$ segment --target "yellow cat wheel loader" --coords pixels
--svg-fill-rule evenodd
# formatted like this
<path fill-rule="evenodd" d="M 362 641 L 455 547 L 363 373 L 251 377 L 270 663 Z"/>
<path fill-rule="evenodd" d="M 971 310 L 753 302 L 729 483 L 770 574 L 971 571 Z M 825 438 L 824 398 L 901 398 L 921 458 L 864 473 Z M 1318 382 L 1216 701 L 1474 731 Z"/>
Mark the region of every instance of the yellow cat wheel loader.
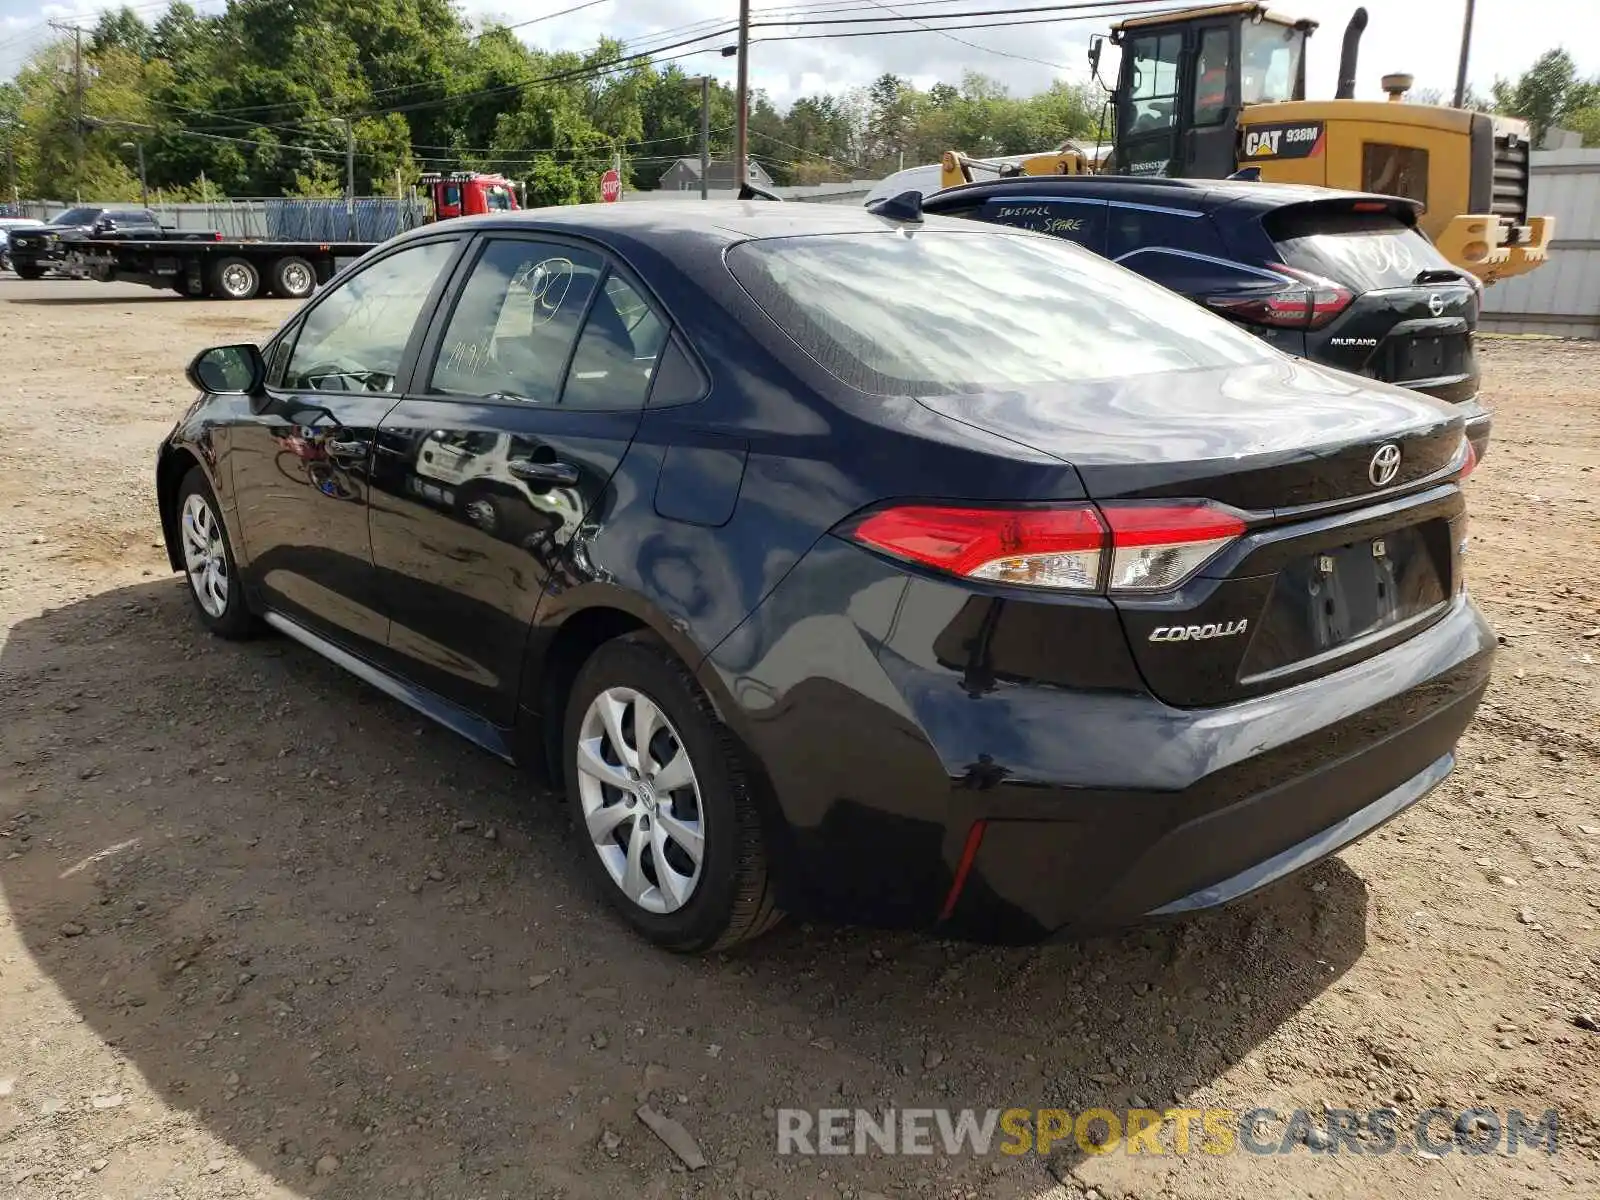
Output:
<path fill-rule="evenodd" d="M 1426 206 L 1419 225 L 1452 263 L 1489 283 L 1530 271 L 1546 262 L 1554 219 L 1527 212 L 1530 147 L 1527 124 L 1521 120 L 1440 106 L 1404 103 L 1410 76 L 1385 76 L 1386 102 L 1353 99 L 1359 41 L 1368 21 L 1365 9 L 1357 8 L 1345 32 L 1337 90 L 1332 100 L 1305 100 L 1305 47 L 1317 22 L 1280 15 L 1260 3 L 1226 3 L 1125 20 L 1112 27 L 1111 39 L 1123 52 L 1113 99 L 1113 152 L 1099 169 L 1119 174 L 1218 179 L 1242 173 L 1271 182 L 1298 183 L 1403 196 Z M 942 159 L 941 186 L 954 186 L 984 174 L 1015 175 L 1073 174 L 1096 169 L 1093 156 L 1068 144 L 1054 152 L 995 161 L 970 159 L 952 150 Z M 1091 63 L 1098 69 L 1099 43 L 1090 48 Z"/>

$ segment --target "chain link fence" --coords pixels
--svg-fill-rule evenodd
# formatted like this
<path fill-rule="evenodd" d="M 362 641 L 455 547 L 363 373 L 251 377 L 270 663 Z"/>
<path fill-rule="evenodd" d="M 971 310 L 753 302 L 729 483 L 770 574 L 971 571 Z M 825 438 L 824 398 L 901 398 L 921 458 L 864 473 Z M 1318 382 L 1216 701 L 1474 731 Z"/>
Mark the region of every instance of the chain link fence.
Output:
<path fill-rule="evenodd" d="M 164 227 L 181 231 L 215 231 L 227 238 L 281 241 L 380 242 L 424 222 L 427 208 L 419 198 L 370 197 L 356 199 L 351 213 L 344 199 L 235 199 L 198 203 L 154 204 L 150 207 Z M 4 214 L 48 220 L 74 207 L 130 208 L 139 206 L 125 201 L 87 202 L 82 205 L 59 201 L 21 201 Z"/>

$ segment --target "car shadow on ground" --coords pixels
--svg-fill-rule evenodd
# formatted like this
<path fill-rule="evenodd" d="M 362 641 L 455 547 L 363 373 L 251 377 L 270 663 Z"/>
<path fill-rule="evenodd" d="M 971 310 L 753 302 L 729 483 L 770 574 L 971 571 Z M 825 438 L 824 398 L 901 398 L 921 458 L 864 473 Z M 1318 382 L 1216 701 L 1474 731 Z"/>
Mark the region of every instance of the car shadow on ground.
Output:
<path fill-rule="evenodd" d="M 777 1108 L 1170 1106 L 1215 1079 L 1344 973 L 1365 947 L 1366 887 L 1337 860 L 1219 914 L 1087 943 L 1004 949 L 941 942 L 927 936 L 791 924 L 741 953 L 693 961 L 646 949 L 609 915 L 585 875 L 560 801 L 530 801 L 519 774 L 281 638 L 232 645 L 204 635 L 176 578 L 109 590 L 17 624 L 0 651 L 0 886 L 22 940 L 67 1004 L 126 1059 L 161 1103 L 190 1113 L 260 1170 L 297 1192 L 376 1200 L 402 1195 L 676 1195 L 686 1184 L 672 1155 L 633 1115 L 644 1098 L 697 1136 L 712 1166 L 692 1177 L 715 1196 L 786 1195 L 848 1187 L 898 1191 L 930 1178 L 970 1180 L 984 1197 L 1036 1194 L 1060 1161 L 777 1157 Z M 79 1096 L 53 1117 L 37 1107 L 53 1087 L 48 1063 L 16 1082 L 25 1121 L 133 1121 Z"/>
<path fill-rule="evenodd" d="M 186 298 L 174 293 L 168 293 L 153 290 L 147 295 L 76 296 L 46 297 L 41 296 L 15 297 L 0 296 L 0 301 L 23 306 L 54 307 L 85 307 L 175 302 Z"/>

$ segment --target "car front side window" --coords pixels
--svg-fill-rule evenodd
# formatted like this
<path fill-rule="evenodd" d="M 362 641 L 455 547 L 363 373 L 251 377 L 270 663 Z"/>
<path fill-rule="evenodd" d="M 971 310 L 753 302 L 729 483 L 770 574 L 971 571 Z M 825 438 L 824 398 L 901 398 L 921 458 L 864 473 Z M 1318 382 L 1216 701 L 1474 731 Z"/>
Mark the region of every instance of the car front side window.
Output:
<path fill-rule="evenodd" d="M 375 262 L 330 291 L 304 318 L 281 383 L 288 390 L 360 392 L 394 392 L 406 347 L 429 294 L 457 248 L 455 240 L 442 240 L 409 247 Z"/>

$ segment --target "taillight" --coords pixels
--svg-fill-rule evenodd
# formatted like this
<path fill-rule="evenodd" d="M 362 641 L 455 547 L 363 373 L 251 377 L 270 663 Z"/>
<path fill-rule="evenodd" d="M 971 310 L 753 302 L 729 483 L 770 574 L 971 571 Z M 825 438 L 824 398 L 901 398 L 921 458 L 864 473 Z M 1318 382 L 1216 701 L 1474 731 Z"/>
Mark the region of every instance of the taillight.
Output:
<path fill-rule="evenodd" d="M 1465 446 L 1465 463 L 1457 480 L 1463 481 L 1474 471 L 1478 463 L 1478 459 L 1475 448 L 1469 439 L 1464 438 Z"/>
<path fill-rule="evenodd" d="M 933 505 L 898 505 L 875 510 L 844 525 L 841 535 L 887 555 L 964 578 L 1012 586 L 1081 592 L 1157 592 L 1181 585 L 1247 527 L 1235 514 L 1204 502 L 1170 503 L 1075 504 L 1048 508 L 988 508 Z"/>
<path fill-rule="evenodd" d="M 1235 515 L 1206 505 L 1141 505 L 1106 505 L 1103 510 L 1111 528 L 1114 548 L 1107 588 L 1111 591 L 1161 591 L 1175 586 L 1187 579 L 1222 548 L 1245 531 L 1246 523 Z"/>
<path fill-rule="evenodd" d="M 883 508 L 852 524 L 846 536 L 892 556 L 968 578 L 1013 585 L 1081 591 L 1097 590 L 1106 530 L 1092 507 L 1083 505 L 1045 509 L 972 508 L 916 505 Z"/>
<path fill-rule="evenodd" d="M 1280 264 L 1271 264 L 1268 269 L 1286 277 L 1285 286 L 1273 291 L 1261 291 L 1241 296 L 1220 296 L 1207 298 L 1207 305 L 1238 320 L 1277 327 L 1314 329 L 1326 325 L 1346 309 L 1353 301 L 1353 294 L 1341 285 L 1310 272 Z"/>

